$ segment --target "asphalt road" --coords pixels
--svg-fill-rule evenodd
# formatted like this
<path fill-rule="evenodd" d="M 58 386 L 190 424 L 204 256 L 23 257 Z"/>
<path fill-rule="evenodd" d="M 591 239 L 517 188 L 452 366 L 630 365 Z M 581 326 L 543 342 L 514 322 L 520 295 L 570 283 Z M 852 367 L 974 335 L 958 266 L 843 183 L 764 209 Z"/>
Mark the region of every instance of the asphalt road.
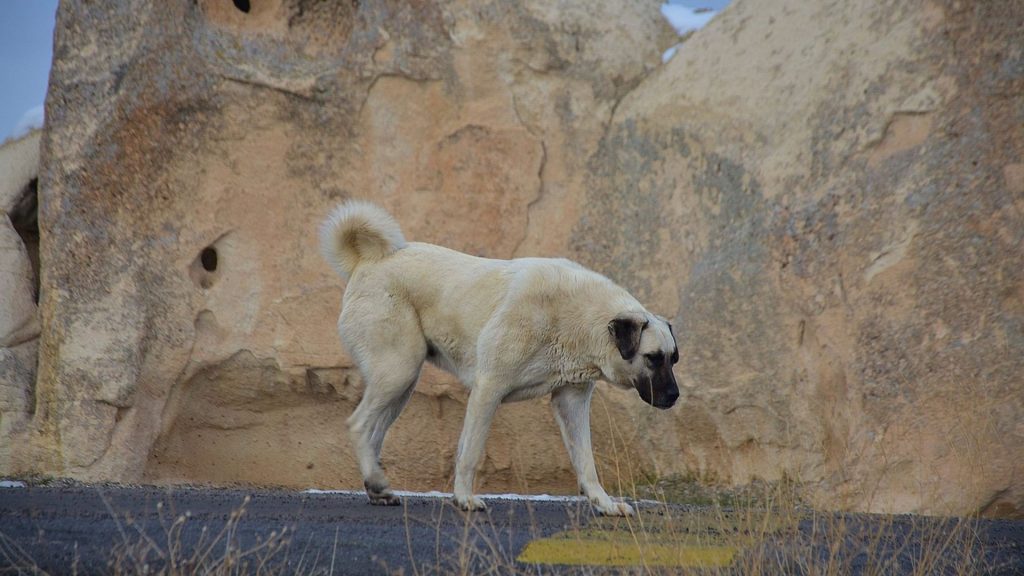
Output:
<path fill-rule="evenodd" d="M 1024 521 L 973 521 L 966 525 L 914 517 L 870 516 L 821 516 L 778 522 L 685 506 L 642 505 L 640 520 L 596 519 L 583 501 L 547 501 L 535 502 L 488 500 L 488 512 L 466 516 L 442 498 L 406 497 L 402 507 L 371 507 L 361 495 L 300 493 L 288 491 L 80 486 L 0 488 L 0 573 L 101 574 L 150 572 L 173 565 L 187 572 L 241 566 L 223 573 L 421 574 L 458 573 L 593 573 L 641 564 L 654 571 L 678 572 L 681 566 L 720 566 L 738 574 L 765 565 L 786 573 L 820 573 L 830 565 L 840 565 L 840 573 L 858 573 L 882 566 L 881 573 L 956 573 L 966 566 L 966 573 L 1024 574 Z M 942 543 L 940 558 L 929 552 Z"/>
<path fill-rule="evenodd" d="M 79 573 L 141 572 L 144 564 L 157 569 L 174 556 L 179 562 L 210 566 L 224 558 L 247 563 L 254 569 L 264 562 L 268 572 L 371 574 L 399 571 L 438 573 L 458 572 L 461 566 L 513 563 L 515 555 L 531 539 L 556 532 L 571 524 L 576 516 L 590 511 L 577 504 L 491 501 L 489 512 L 467 518 L 442 498 L 406 498 L 402 507 L 369 506 L 364 496 L 251 490 L 97 487 L 75 486 L 0 489 L 0 566 L 30 570 L 35 567 L 52 574 Z"/>

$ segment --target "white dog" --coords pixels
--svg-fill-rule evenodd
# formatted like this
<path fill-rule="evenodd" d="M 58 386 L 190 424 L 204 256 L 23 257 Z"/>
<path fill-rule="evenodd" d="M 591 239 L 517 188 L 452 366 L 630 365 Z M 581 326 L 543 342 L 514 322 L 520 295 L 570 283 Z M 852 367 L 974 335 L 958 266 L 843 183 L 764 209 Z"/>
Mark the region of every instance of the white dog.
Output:
<path fill-rule="evenodd" d="M 320 228 L 322 254 L 348 281 L 338 327 L 342 341 L 361 371 L 366 391 L 348 423 L 368 496 L 372 504 L 398 504 L 378 461 L 385 434 L 410 397 L 425 359 L 455 375 L 471 390 L 458 448 L 454 492 L 455 502 L 464 510 L 483 510 L 483 500 L 473 495 L 474 476 L 495 411 L 501 403 L 552 395 L 554 412 L 583 492 L 600 513 L 610 515 L 631 515 L 630 505 L 613 500 L 600 485 L 591 448 L 589 409 L 595 380 L 602 379 L 621 388 L 635 388 L 644 401 L 663 410 L 672 407 L 680 394 L 671 367 L 679 360 L 675 339 L 667 320 L 650 313 L 626 291 L 603 276 L 565 259 L 528 258 L 505 260 L 479 258 L 431 244 L 407 242 L 395 220 L 381 208 L 366 202 L 348 201 L 337 208 Z"/>

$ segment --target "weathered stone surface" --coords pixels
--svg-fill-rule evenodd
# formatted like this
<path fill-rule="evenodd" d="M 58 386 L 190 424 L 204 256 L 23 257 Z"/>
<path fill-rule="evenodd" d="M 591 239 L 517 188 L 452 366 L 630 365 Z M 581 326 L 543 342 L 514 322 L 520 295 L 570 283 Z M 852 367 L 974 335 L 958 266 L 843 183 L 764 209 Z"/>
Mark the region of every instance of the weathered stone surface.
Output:
<path fill-rule="evenodd" d="M 0 291 L 4 296 L 0 301 L 0 348 L 11 347 L 35 338 L 39 336 L 39 324 L 37 318 L 37 307 L 33 297 L 33 281 L 34 275 L 25 245 L 4 213 L 0 212 Z"/>
<path fill-rule="evenodd" d="M 334 330 L 343 285 L 317 255 L 314 230 L 328 210 L 345 197 L 372 197 L 397 214 L 408 236 L 490 256 L 563 251 L 569 227 L 556 210 L 577 208 L 585 169 L 617 101 L 658 64 L 664 26 L 655 1 L 567 3 L 556 11 L 546 2 L 401 2 L 323 3 L 298 0 L 254 0 L 245 14 L 229 0 L 123 1 L 99 5 L 65 2 L 59 9 L 41 176 L 44 280 L 42 299 L 43 334 L 33 427 L 9 468 L 96 478 L 274 483 L 295 486 L 360 486 L 343 428 L 361 390 Z M 384 451 L 398 485 L 439 488 L 448 482 L 466 395 L 459 383 L 436 371 L 429 371 Z M 575 491 L 575 481 L 548 406 L 536 402 L 502 411 L 483 477 L 486 489 L 524 488 Z M 517 431 L 537 430 L 525 440 Z M 555 225 L 549 236 L 539 225 Z"/>
<path fill-rule="evenodd" d="M 41 132 L 37 130 L 16 140 L 5 142 L 0 148 L 0 440 L 0 470 L 10 469 L 11 447 L 9 440 L 24 432 L 33 408 L 33 389 L 35 381 L 38 341 L 40 327 L 36 302 L 36 270 L 38 266 L 38 238 L 35 216 L 35 188 L 33 183 L 38 173 Z"/>
<path fill-rule="evenodd" d="M 9 213 L 20 198 L 25 187 L 38 176 L 40 142 L 42 135 L 41 130 L 34 130 L 23 137 L 0 144 L 0 190 L 0 210 Z"/>
<path fill-rule="evenodd" d="M 828 508 L 1021 515 L 1024 505 L 1024 218 L 1024 40 L 1014 2 L 737 0 L 661 68 L 664 31 L 656 2 L 371 2 L 331 4 L 289 0 L 254 0 L 245 14 L 229 0 L 119 1 L 102 4 L 65 2 L 60 7 L 40 179 L 43 279 L 39 374 L 29 427 L 15 434 L 4 468 L 123 480 L 240 482 L 357 487 L 360 483 L 343 429 L 362 387 L 334 332 L 342 287 L 316 253 L 314 227 L 344 197 L 372 198 L 395 213 L 409 237 L 488 256 L 567 255 L 611 276 L 675 322 L 683 356 L 678 372 L 687 397 L 667 414 L 648 409 L 631 394 L 602 388 L 592 413 L 599 464 L 608 487 L 636 480 L 641 472 L 694 474 L 729 482 L 786 475 L 808 482 L 813 499 Z M 397 488 L 442 488 L 449 481 L 466 395 L 455 380 L 429 369 L 385 445 L 384 461 Z M 575 491 L 575 482 L 549 408 L 540 400 L 501 408 L 480 478 L 485 490 Z"/>
<path fill-rule="evenodd" d="M 675 317 L 682 350 L 681 376 L 689 393 L 677 423 L 680 457 L 655 436 L 647 436 L 659 470 L 697 473 L 734 482 L 785 475 L 814 483 L 812 496 L 825 506 L 872 510 L 1024 514 L 1024 307 L 1024 192 L 1016 175 L 1024 152 L 1024 34 L 1015 2 L 738 2 L 687 42 L 672 61 L 624 98 L 599 152 L 592 158 L 586 206 L 571 241 L 584 262 L 615 277 Z"/>

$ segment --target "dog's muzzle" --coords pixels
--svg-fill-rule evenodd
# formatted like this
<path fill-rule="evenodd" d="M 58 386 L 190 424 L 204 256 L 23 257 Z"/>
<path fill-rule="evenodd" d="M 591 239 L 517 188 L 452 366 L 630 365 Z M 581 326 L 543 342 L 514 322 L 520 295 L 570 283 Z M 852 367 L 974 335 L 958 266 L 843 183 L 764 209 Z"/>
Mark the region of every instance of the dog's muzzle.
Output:
<path fill-rule="evenodd" d="M 673 407 L 680 395 L 674 375 L 670 369 L 661 370 L 650 375 L 644 375 L 635 382 L 634 386 L 642 399 L 647 403 L 659 409 L 667 409 Z"/>
<path fill-rule="evenodd" d="M 673 389 L 665 393 L 660 402 L 655 401 L 652 405 L 660 409 L 667 409 L 674 406 L 680 395 L 677 387 Z"/>

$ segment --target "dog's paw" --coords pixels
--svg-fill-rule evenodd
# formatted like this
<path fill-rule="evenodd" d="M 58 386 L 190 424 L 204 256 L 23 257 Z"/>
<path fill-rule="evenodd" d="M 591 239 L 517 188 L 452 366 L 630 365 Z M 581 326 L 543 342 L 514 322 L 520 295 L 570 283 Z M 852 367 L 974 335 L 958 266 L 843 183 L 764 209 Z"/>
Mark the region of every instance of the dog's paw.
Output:
<path fill-rule="evenodd" d="M 401 498 L 389 491 L 382 493 L 368 494 L 370 504 L 380 506 L 397 506 L 401 504 Z"/>
<path fill-rule="evenodd" d="M 367 482 L 363 482 L 370 504 L 382 506 L 396 506 L 401 504 L 401 499 L 397 496 L 388 488 L 386 484 Z"/>
<path fill-rule="evenodd" d="M 455 496 L 453 499 L 455 505 L 464 511 L 486 511 L 486 506 L 483 500 L 476 496 L 472 496 L 464 497 Z"/>
<path fill-rule="evenodd" d="M 609 501 L 605 503 L 595 503 L 595 507 L 598 513 L 604 516 L 617 516 L 622 517 L 635 515 L 634 509 L 628 504 L 624 502 L 617 502 L 609 499 Z"/>
<path fill-rule="evenodd" d="M 400 498 L 389 492 L 385 494 L 376 494 L 370 495 L 370 503 L 376 506 L 396 506 L 401 504 L 401 498 Z"/>

